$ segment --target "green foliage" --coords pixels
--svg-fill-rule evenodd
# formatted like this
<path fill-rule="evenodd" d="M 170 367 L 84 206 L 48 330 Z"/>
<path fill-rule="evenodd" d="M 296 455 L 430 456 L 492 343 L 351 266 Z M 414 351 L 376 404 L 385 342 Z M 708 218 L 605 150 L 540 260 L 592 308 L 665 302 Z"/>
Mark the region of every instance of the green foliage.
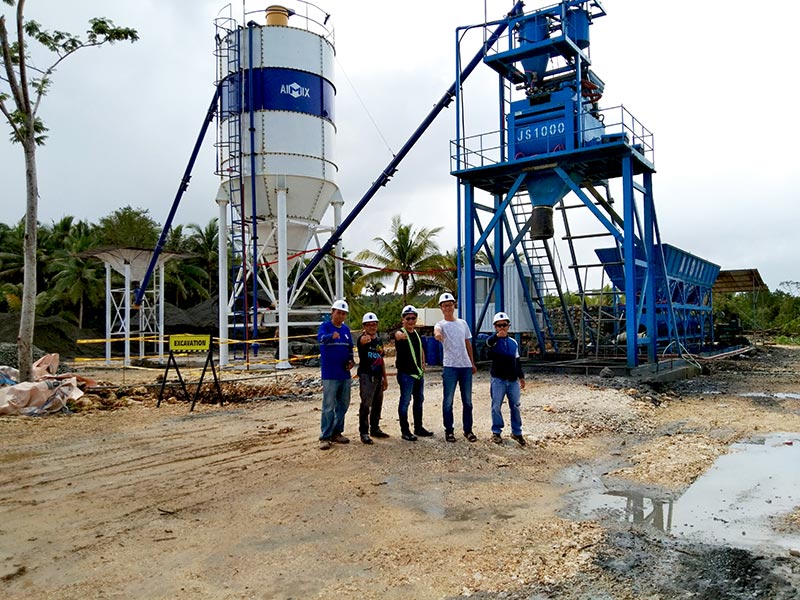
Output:
<path fill-rule="evenodd" d="M 44 145 L 47 128 L 37 114 L 42 97 L 46 95 L 52 83 L 52 76 L 61 62 L 80 49 L 125 41 L 136 42 L 140 37 L 135 29 L 116 26 L 110 19 L 99 17 L 90 19 L 85 41 L 73 33 L 57 30 L 48 31 L 38 21 L 26 19 L 22 16 L 22 2 L 16 15 L 22 34 L 13 41 L 7 31 L 5 15 L 0 16 L 0 66 L 3 76 L 0 80 L 6 84 L 8 91 L 0 90 L 0 109 L 11 129 L 11 142 Z M 28 41 L 35 41 L 54 56 L 49 66 L 35 64 L 31 55 Z M 13 0 L 4 0 L 5 4 L 14 6 Z M 13 99 L 13 106 L 6 106 L 6 102 Z"/>
<path fill-rule="evenodd" d="M 149 249 L 154 247 L 159 238 L 161 228 L 157 222 L 150 217 L 149 210 L 127 206 L 113 212 L 109 215 L 100 219 L 99 226 L 99 241 L 101 246 L 144 248 Z"/>
<path fill-rule="evenodd" d="M 363 315 L 367 312 L 374 312 L 379 318 L 379 332 L 385 334 L 398 328 L 401 323 L 400 313 L 405 304 L 401 295 L 396 293 L 389 293 L 376 296 L 360 296 L 355 304 L 351 303 L 351 311 L 348 316 L 348 324 L 353 331 L 361 329 L 361 322 Z"/>
<path fill-rule="evenodd" d="M 14 143 L 22 143 L 29 133 L 28 120 L 22 111 L 17 110 L 10 112 L 10 124 L 13 126 L 10 134 L 10 140 Z M 48 131 L 40 117 L 33 118 L 33 137 L 35 144 L 39 146 L 44 145 L 47 137 L 44 133 Z"/>
<path fill-rule="evenodd" d="M 407 299 L 410 289 L 417 283 L 419 271 L 434 271 L 441 263 L 438 246 L 434 239 L 443 227 L 430 228 L 424 227 L 414 231 L 413 226 L 401 223 L 400 215 L 392 217 L 391 236 L 388 241 L 380 237 L 372 238 L 378 245 L 378 253 L 368 249 L 361 252 L 355 258 L 372 264 L 382 269 L 363 276 L 364 284 L 394 278 L 394 292 L 401 286 L 404 303 Z"/>
<path fill-rule="evenodd" d="M 102 218 L 95 224 L 67 216 L 58 221 L 38 226 L 37 269 L 40 292 L 37 297 L 37 308 L 41 316 L 59 314 L 82 326 L 101 327 L 105 317 L 105 270 L 102 262 L 91 256 L 91 251 L 102 247 L 135 245 L 149 250 L 154 247 L 161 227 L 145 210 L 123 207 Z M 400 311 L 404 305 L 435 306 L 439 291 L 455 289 L 455 250 L 444 254 L 430 254 L 425 257 L 426 264 L 445 266 L 447 277 L 436 278 L 432 285 L 423 277 L 417 278 L 406 294 L 387 291 L 382 280 L 364 277 L 361 267 L 345 260 L 345 297 L 352 307 L 348 321 L 352 329 L 360 329 L 362 315 L 368 311 L 376 312 L 380 321 L 380 331 L 388 333 L 400 325 Z M 193 224 L 172 228 L 165 249 L 183 253 L 182 258 L 166 263 L 166 298 L 182 308 L 188 308 L 216 293 L 218 261 L 218 227 L 214 218 L 204 226 Z M 773 336 L 778 344 L 800 344 L 800 282 L 784 281 L 775 292 L 717 294 L 714 298 L 715 318 L 720 322 L 738 317 L 746 331 L 757 331 Z M 13 225 L 0 223 L 0 311 L 19 311 L 22 298 L 24 219 Z M 327 304 L 327 298 L 311 285 L 307 285 L 299 304 Z M 324 268 L 333 273 L 334 259 L 328 255 L 315 272 L 315 277 L 325 282 Z M 547 296 L 545 302 L 549 308 L 560 308 L 557 296 Z M 579 305 L 580 297 L 569 293 L 566 299 L 568 305 Z M 611 298 L 609 294 L 602 297 L 604 305 Z M 115 273 L 115 285 L 120 283 Z"/>
<path fill-rule="evenodd" d="M 125 207 L 100 219 L 97 225 L 68 216 L 48 225 L 38 225 L 37 272 L 38 278 L 37 313 L 42 316 L 58 314 L 79 326 L 102 327 L 105 317 L 105 268 L 102 262 L 92 255 L 91 251 L 112 246 L 128 247 L 129 236 L 119 236 L 117 230 L 138 232 L 131 237 L 148 241 L 139 247 L 153 249 L 161 226 L 147 215 L 147 211 Z M 193 225 L 176 227 L 171 233 L 167 248 L 186 254 L 182 259 L 167 262 L 165 288 L 166 298 L 181 307 L 193 306 L 217 290 L 217 226 L 215 218 L 204 227 Z M 20 311 L 24 266 L 22 243 L 25 231 L 24 219 L 12 227 L 0 222 L 0 311 Z M 121 285 L 121 276 L 112 272 L 112 285 Z M 121 238 L 122 244 L 113 244 Z"/>
<path fill-rule="evenodd" d="M 788 281 L 782 283 L 775 292 L 762 291 L 754 292 L 743 292 L 731 294 L 717 294 L 714 298 L 714 307 L 717 319 L 738 317 L 746 331 L 756 331 L 790 338 L 800 336 L 800 283 Z"/>

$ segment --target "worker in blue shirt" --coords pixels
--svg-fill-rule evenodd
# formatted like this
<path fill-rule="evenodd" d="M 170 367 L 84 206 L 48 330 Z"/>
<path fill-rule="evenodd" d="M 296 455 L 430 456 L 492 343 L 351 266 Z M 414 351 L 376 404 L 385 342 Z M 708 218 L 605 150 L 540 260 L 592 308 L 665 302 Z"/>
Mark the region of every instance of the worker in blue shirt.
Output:
<path fill-rule="evenodd" d="M 320 345 L 321 372 L 323 388 L 323 396 L 321 418 L 321 432 L 319 440 L 320 450 L 330 449 L 332 442 L 346 444 L 351 440 L 343 435 L 345 415 L 350 405 L 351 379 L 350 369 L 354 366 L 353 342 L 350 330 L 344 322 L 349 312 L 348 303 L 343 300 L 336 300 L 331 307 L 331 319 L 322 323 L 318 330 L 317 340 Z"/>
<path fill-rule="evenodd" d="M 512 438 L 521 446 L 526 446 L 526 441 L 522 434 L 522 425 L 520 409 L 520 402 L 521 390 L 525 388 L 524 374 L 521 367 L 518 342 L 513 338 L 509 336 L 510 318 L 505 312 L 497 312 L 493 318 L 493 324 L 496 332 L 490 336 L 487 341 L 489 356 L 492 360 L 490 389 L 491 399 L 492 433 L 492 441 L 498 444 L 502 443 L 502 431 L 504 423 L 501 411 L 504 400 L 507 396 L 510 412 Z"/>

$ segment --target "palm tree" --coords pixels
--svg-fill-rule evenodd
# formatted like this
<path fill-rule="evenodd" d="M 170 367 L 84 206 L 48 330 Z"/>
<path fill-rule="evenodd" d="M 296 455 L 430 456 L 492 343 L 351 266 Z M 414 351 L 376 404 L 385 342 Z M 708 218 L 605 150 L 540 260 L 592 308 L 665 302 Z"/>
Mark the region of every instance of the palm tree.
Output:
<path fill-rule="evenodd" d="M 98 240 L 95 228 L 84 221 L 72 224 L 72 216 L 53 227 L 50 237 L 60 241 L 59 247 L 53 250 L 43 272 L 52 275 L 48 288 L 41 295 L 44 308 L 60 305 L 71 304 L 77 307 L 77 323 L 79 328 L 83 327 L 86 306 L 99 305 L 104 295 L 104 270 L 101 262 L 84 254 L 96 246 Z"/>
<path fill-rule="evenodd" d="M 458 287 L 458 259 L 460 255 L 463 264 L 463 248 L 448 251 L 434 258 L 432 267 L 426 275 L 417 279 L 410 292 L 415 295 L 422 294 L 438 294 L 442 292 L 448 292 L 455 293 Z M 489 265 L 489 255 L 482 250 L 475 255 L 474 259 L 475 265 Z"/>
<path fill-rule="evenodd" d="M 380 300 L 379 293 L 385 289 L 385 285 L 380 281 L 376 281 L 366 285 L 363 290 L 368 294 L 372 296 L 375 302 L 378 307 L 380 306 Z"/>
<path fill-rule="evenodd" d="M 357 255 L 357 259 L 379 265 L 381 269 L 364 276 L 364 282 L 369 283 L 385 279 L 395 273 L 394 292 L 402 285 L 403 304 L 408 302 L 409 288 L 414 286 L 418 278 L 418 273 L 436 269 L 439 258 L 439 248 L 434 239 L 443 227 L 429 228 L 423 227 L 415 231 L 412 226 L 401 223 L 400 216 L 396 215 L 392 219 L 390 242 L 379 237 L 372 239 L 379 244 L 379 251 L 364 250 Z"/>
<path fill-rule="evenodd" d="M 361 293 L 364 283 L 363 269 L 349 260 L 349 251 L 344 250 L 342 258 L 344 262 L 343 269 L 343 290 L 344 296 L 351 305 L 351 313 L 353 309 L 353 304 Z M 335 270 L 334 265 L 335 259 L 332 254 L 327 254 L 314 270 L 312 274 L 315 280 L 324 286 L 324 282 L 331 281 Z M 324 292 L 315 285 L 306 285 L 298 296 L 302 304 L 306 305 L 325 304 L 327 292 Z M 303 264 L 298 264 L 297 268 L 302 270 Z M 274 272 L 270 271 L 271 277 Z"/>
<path fill-rule="evenodd" d="M 194 257 L 171 260 L 165 264 L 165 273 L 166 297 L 171 295 L 176 306 L 189 305 L 210 298 L 209 287 L 206 283 L 210 278 L 209 273 L 193 259 Z M 183 225 L 177 225 L 170 230 L 165 246 L 168 251 L 191 254 L 192 243 L 183 233 Z"/>
<path fill-rule="evenodd" d="M 203 269 L 207 275 L 208 290 L 212 293 L 216 293 L 218 286 L 218 280 L 212 275 L 218 272 L 218 238 L 219 234 L 218 219 L 213 217 L 204 228 L 197 224 L 188 224 L 187 229 L 191 232 L 186 244 L 187 250 L 195 255 L 191 260 Z"/>
<path fill-rule="evenodd" d="M 7 227 L 1 232 L 0 243 L 0 278 L 4 282 L 15 284 L 23 282 L 24 264 L 23 243 L 25 232 L 25 224 L 24 219 L 17 223 L 15 227 Z"/>

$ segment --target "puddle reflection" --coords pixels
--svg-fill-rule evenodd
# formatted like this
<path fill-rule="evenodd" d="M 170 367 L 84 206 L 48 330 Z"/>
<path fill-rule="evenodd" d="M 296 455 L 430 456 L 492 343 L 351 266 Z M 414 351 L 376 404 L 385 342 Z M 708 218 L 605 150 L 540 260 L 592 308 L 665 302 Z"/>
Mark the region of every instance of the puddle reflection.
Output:
<path fill-rule="evenodd" d="M 601 486 L 578 492 L 578 513 L 587 518 L 614 519 L 650 526 L 667 533 L 694 540 L 746 548 L 765 545 L 787 549 L 800 548 L 800 534 L 776 532 L 771 521 L 793 511 L 800 503 L 800 433 L 761 436 L 732 445 L 730 453 L 722 456 L 678 498 L 670 498 L 665 494 L 642 492 L 641 488 L 627 489 L 616 479 L 611 490 Z"/>
<path fill-rule="evenodd" d="M 638 492 L 610 491 L 605 495 L 626 498 L 625 520 L 634 524 L 644 524 L 649 525 L 661 531 L 669 533 L 672 527 L 673 507 L 674 501 L 648 497 Z"/>

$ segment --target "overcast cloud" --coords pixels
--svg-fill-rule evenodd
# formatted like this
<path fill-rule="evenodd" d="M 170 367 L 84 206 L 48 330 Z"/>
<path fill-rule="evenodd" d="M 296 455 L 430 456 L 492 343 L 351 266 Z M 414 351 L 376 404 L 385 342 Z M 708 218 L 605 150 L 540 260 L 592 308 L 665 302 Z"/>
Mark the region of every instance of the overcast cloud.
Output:
<path fill-rule="evenodd" d="M 734 4 L 683 0 L 605 0 L 608 15 L 591 26 L 593 68 L 607 84 L 602 106 L 624 105 L 655 135 L 655 197 L 663 240 L 710 260 L 727 269 L 756 267 L 773 290 L 784 280 L 799 280 L 794 240 L 800 230 L 796 185 L 791 184 L 800 129 L 790 100 L 793 46 L 800 15 L 800 3 L 779 0 L 764 8 L 734 9 Z M 27 0 L 28 16 L 51 28 L 84 33 L 88 19 L 100 15 L 139 30 L 141 41 L 79 52 L 60 67 L 40 113 L 50 128 L 48 144 L 39 151 L 40 221 L 47 223 L 68 215 L 93 221 L 125 205 L 144 208 L 160 223 L 165 220 L 212 95 L 215 76 L 213 21 L 226 4 L 208 0 Z M 337 50 L 337 110 L 339 183 L 349 211 L 454 79 L 455 27 L 502 16 L 513 4 L 507 0 L 407 0 L 403 2 L 340 0 L 317 1 L 332 14 Z M 354 251 L 370 246 L 373 236 L 387 237 L 392 215 L 400 214 L 403 222 L 445 227 L 439 238 L 442 250 L 456 247 L 456 184 L 449 172 L 449 140 L 454 137 L 455 111 L 446 110 L 408 157 L 391 183 L 381 190 L 344 236 L 345 246 Z M 213 132 L 207 138 L 175 222 L 203 224 L 217 215 Z M 5 126 L 0 146 L 2 221 L 14 224 L 24 213 L 24 173 L 20 146 L 8 144 Z M 495 106 L 468 105 L 468 124 L 494 118 Z M 528 2 L 527 10 L 553 3 Z M 478 48 L 478 39 L 464 54 L 471 56 Z M 364 103 L 381 131 L 376 128 L 360 103 Z M 241 16 L 241 3 L 234 3 L 234 16 Z M 480 66 L 473 78 L 480 84 Z"/>

